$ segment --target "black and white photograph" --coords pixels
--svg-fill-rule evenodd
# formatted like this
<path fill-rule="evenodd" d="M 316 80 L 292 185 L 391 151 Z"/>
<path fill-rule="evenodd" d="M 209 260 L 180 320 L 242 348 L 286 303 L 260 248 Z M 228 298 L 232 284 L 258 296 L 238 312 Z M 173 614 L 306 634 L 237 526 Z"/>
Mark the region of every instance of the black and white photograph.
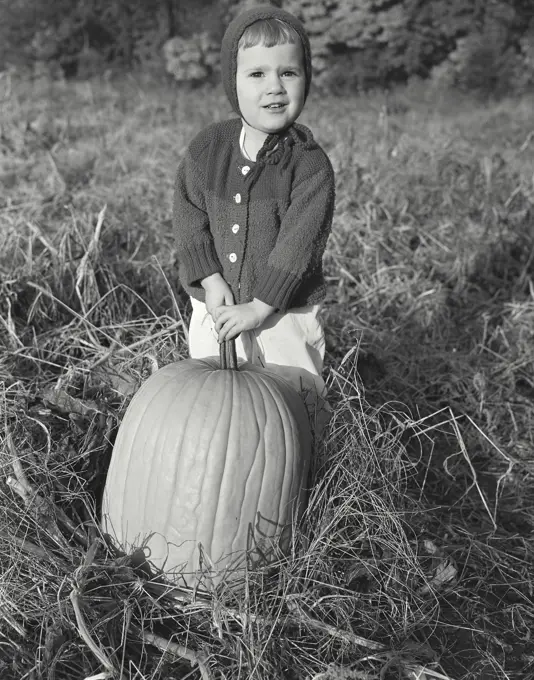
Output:
<path fill-rule="evenodd" d="M 0 680 L 534 680 L 534 0 L 0 0 Z"/>

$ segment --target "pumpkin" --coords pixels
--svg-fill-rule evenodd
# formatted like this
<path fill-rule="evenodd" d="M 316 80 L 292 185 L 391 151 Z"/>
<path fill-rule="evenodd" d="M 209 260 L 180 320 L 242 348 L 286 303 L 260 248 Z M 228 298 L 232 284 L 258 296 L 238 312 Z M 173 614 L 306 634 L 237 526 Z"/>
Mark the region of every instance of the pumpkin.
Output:
<path fill-rule="evenodd" d="M 130 402 L 118 432 L 104 489 L 102 510 L 103 528 L 127 551 L 140 546 L 148 550 L 147 559 L 157 568 L 190 584 L 198 583 L 200 571 L 208 569 L 217 582 L 223 574 L 243 567 L 247 555 L 251 560 L 272 556 L 275 547 L 287 550 L 292 524 L 300 517 L 306 501 L 306 485 L 311 447 L 311 436 L 307 411 L 299 394 L 280 376 L 249 363 L 237 365 L 234 341 L 221 344 L 221 358 L 189 359 L 169 364 L 148 378 Z"/>

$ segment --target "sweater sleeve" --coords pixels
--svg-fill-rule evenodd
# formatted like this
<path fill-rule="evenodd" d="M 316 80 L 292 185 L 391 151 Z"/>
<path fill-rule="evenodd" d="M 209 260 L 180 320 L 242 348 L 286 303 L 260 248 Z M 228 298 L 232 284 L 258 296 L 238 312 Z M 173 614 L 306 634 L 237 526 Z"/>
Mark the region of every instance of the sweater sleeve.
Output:
<path fill-rule="evenodd" d="M 203 190 L 204 183 L 200 171 L 191 155 L 189 150 L 180 163 L 177 171 L 173 199 L 173 227 L 179 265 L 179 274 L 182 284 L 193 287 L 200 286 L 201 280 L 217 272 L 222 272 L 222 268 L 216 252 L 210 228 Z"/>
<path fill-rule="evenodd" d="M 316 162 L 309 165 L 309 170 L 301 175 L 292 189 L 290 205 L 281 222 L 280 229 L 275 246 L 271 252 L 262 275 L 255 286 L 254 297 L 280 310 L 286 310 L 305 273 L 313 269 L 316 262 L 321 260 L 331 228 L 335 201 L 335 180 L 332 166 L 323 151 L 319 150 L 312 160 Z"/>

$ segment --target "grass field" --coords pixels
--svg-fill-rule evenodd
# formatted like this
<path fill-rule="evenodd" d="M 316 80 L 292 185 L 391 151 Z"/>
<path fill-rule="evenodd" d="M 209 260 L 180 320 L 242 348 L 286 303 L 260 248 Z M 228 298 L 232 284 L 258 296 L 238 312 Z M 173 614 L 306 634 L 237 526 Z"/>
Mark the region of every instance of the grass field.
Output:
<path fill-rule="evenodd" d="M 116 430 L 131 395 L 156 366 L 185 357 L 189 307 L 178 283 L 170 220 L 174 169 L 190 138 L 207 123 L 231 114 L 221 91 L 179 90 L 176 85 L 133 76 L 69 83 L 20 83 L 5 76 L 0 82 L 0 375 L 2 418 L 0 498 L 0 678 L 5 679 L 240 679 L 335 680 L 526 679 L 534 676 L 534 310 L 534 96 L 491 104 L 414 85 L 392 93 L 342 97 L 312 95 L 302 116 L 332 159 L 337 179 L 337 211 L 325 259 L 329 290 L 324 310 L 328 344 L 325 371 L 334 413 L 323 446 L 316 453 L 311 500 L 291 556 L 271 570 L 250 574 L 247 590 L 239 594 L 223 587 L 209 600 L 153 582 L 100 536 L 97 522 L 100 496 Z"/>

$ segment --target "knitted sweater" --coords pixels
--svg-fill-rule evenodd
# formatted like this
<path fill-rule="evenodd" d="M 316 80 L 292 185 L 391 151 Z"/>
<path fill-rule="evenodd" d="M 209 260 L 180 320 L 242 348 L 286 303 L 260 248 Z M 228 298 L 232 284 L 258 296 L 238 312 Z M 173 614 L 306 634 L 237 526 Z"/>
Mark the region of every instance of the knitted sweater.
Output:
<path fill-rule="evenodd" d="M 299 124 L 292 125 L 278 141 L 278 145 L 269 155 L 259 152 L 256 162 L 246 160 L 241 153 L 239 139 L 242 123 L 236 118 L 211 125 L 195 137 L 178 167 L 173 201 L 173 222 L 181 282 L 187 293 L 201 301 L 206 299 L 200 281 L 218 271 L 230 286 L 236 303 L 249 302 L 255 297 L 281 311 L 320 302 L 325 294 L 322 258 L 331 227 L 335 196 L 333 168 L 325 153 L 315 141 L 309 129 Z"/>

